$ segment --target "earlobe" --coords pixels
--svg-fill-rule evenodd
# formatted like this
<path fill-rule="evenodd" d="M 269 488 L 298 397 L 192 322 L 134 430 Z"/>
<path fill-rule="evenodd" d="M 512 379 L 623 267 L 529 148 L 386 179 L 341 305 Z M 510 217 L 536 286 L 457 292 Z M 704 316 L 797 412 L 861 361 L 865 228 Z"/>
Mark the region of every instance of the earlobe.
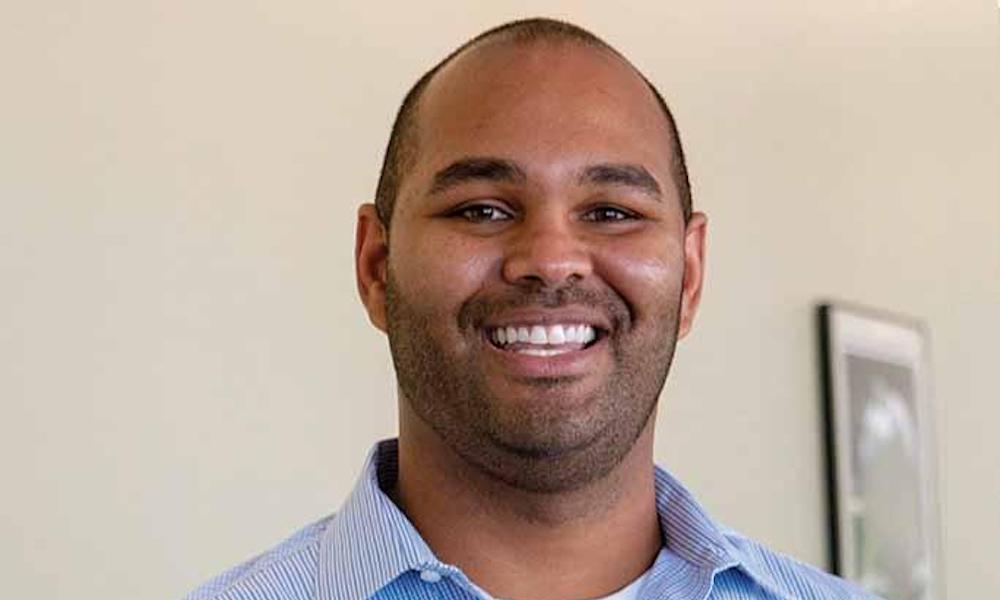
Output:
<path fill-rule="evenodd" d="M 384 332 L 387 328 L 385 300 L 388 263 L 388 237 L 385 227 L 378 216 L 374 204 L 366 203 L 359 207 L 357 217 L 355 255 L 356 279 L 359 295 L 373 325 Z"/>
<path fill-rule="evenodd" d="M 684 244 L 684 271 L 678 332 L 678 339 L 685 337 L 692 329 L 695 316 L 699 305 L 704 282 L 705 256 L 705 248 L 707 232 L 707 216 L 703 213 L 695 212 L 691 216 L 686 226 Z"/>

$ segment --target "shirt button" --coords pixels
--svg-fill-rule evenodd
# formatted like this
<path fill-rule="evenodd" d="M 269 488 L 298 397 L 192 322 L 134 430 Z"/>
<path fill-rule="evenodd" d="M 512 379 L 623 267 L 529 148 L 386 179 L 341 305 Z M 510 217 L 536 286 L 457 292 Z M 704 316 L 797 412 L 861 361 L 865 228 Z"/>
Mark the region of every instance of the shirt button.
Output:
<path fill-rule="evenodd" d="M 430 583 L 436 583 L 440 581 L 442 577 L 438 572 L 431 570 L 422 570 L 420 573 L 420 578 L 424 581 Z"/>

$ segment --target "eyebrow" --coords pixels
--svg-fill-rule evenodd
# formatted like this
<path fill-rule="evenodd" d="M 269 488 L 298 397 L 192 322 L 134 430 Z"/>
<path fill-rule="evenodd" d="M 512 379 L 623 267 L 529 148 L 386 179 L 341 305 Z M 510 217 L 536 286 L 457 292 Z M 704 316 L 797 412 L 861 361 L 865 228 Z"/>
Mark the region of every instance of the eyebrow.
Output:
<path fill-rule="evenodd" d="M 455 161 L 435 174 L 429 192 L 433 194 L 440 193 L 458 185 L 473 181 L 481 181 L 519 183 L 524 183 L 527 179 L 525 172 L 517 163 L 504 159 L 492 157 L 469 157 Z"/>
<path fill-rule="evenodd" d="M 622 186 L 634 188 L 656 200 L 660 200 L 662 195 L 661 187 L 651 173 L 641 165 L 631 164 L 600 164 L 587 167 L 583 170 L 578 179 L 579 183 L 584 184 L 588 183 L 592 184 Z"/>
<path fill-rule="evenodd" d="M 495 157 L 466 157 L 452 163 L 435 173 L 430 189 L 430 194 L 438 194 L 465 183 L 476 181 L 501 182 L 524 184 L 527 180 L 526 172 L 519 164 L 511 160 Z M 638 190 L 655 200 L 661 200 L 662 190 L 658 182 L 647 169 L 640 165 L 625 163 L 608 163 L 588 166 L 583 169 L 578 178 L 578 184 L 592 184 L 630 187 Z"/>

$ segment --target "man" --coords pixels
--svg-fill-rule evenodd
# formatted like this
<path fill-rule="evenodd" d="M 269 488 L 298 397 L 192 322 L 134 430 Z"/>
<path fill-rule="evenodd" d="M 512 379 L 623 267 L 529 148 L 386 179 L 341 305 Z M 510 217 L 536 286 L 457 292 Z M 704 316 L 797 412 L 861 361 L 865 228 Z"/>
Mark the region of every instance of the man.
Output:
<path fill-rule="evenodd" d="M 677 340 L 689 332 L 698 307 L 703 279 L 706 216 L 693 211 L 682 150 L 673 119 L 656 90 L 622 56 L 588 32 L 561 22 L 537 19 L 499 26 L 463 46 L 422 78 L 407 95 L 392 131 L 375 202 L 359 208 L 356 247 L 357 285 L 371 322 L 388 335 L 399 386 L 399 438 L 375 446 L 357 488 L 336 515 L 313 524 L 269 552 L 226 573 L 194 593 L 190 599 L 508 598 L 521 600 L 601 598 L 824 599 L 869 597 L 849 584 L 772 552 L 713 523 L 677 481 L 652 463 L 655 410 Z"/>

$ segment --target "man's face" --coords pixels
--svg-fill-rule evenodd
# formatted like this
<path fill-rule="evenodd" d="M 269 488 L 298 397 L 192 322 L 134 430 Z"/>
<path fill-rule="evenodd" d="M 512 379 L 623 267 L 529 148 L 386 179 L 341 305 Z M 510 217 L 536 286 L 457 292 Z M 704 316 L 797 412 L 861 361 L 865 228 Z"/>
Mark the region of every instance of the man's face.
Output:
<path fill-rule="evenodd" d="M 570 490 L 609 472 L 630 450 L 652 416 L 680 329 L 689 327 L 699 292 L 685 285 L 685 272 L 696 253 L 695 289 L 700 287 L 700 257 L 705 221 L 696 214 L 694 239 L 687 234 L 671 172 L 672 156 L 668 126 L 646 85 L 619 59 L 606 52 L 574 44 L 486 45 L 460 56 L 439 73 L 426 90 L 419 107 L 417 161 L 405 177 L 393 214 L 387 257 L 381 273 L 385 294 L 365 297 L 372 319 L 388 332 L 406 418 L 413 414 L 444 443 L 469 463 L 510 484 L 537 491 Z"/>

